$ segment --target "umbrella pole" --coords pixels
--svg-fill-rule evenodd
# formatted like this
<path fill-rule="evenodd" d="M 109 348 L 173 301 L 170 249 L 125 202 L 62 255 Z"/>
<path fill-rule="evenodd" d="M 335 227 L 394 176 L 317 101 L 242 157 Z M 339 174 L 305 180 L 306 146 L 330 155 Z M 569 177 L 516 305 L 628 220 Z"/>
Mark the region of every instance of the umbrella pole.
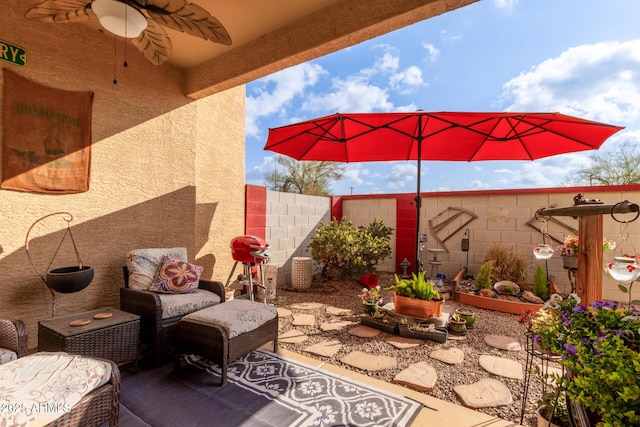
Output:
<path fill-rule="evenodd" d="M 420 219 L 420 214 L 422 202 L 421 189 L 420 180 L 421 182 L 421 160 L 422 138 L 418 136 L 417 143 L 418 141 L 417 154 L 417 190 L 415 198 L 416 212 L 416 220 L 415 243 L 415 266 L 414 270 L 416 273 L 422 272 L 422 263 L 419 257 L 419 241 Z"/>

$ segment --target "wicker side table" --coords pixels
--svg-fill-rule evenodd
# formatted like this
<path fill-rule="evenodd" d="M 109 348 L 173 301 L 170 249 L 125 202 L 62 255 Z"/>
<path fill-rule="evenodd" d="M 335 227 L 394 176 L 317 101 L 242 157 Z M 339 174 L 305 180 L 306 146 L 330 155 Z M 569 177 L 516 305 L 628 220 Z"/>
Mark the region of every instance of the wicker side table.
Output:
<path fill-rule="evenodd" d="M 38 351 L 63 351 L 69 353 L 108 359 L 119 365 L 137 361 L 139 344 L 140 316 L 122 311 L 114 308 L 104 308 L 51 319 L 40 321 L 38 325 Z M 83 326 L 70 326 L 71 321 L 90 318 L 90 323 Z M 111 317 L 104 319 L 95 319 L 94 315 L 106 312 L 112 313 Z"/>

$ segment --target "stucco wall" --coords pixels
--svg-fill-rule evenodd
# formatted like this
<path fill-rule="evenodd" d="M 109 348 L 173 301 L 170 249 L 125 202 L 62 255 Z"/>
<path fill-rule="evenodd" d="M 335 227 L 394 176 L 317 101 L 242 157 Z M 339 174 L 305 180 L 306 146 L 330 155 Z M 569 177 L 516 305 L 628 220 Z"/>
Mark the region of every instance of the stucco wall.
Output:
<path fill-rule="evenodd" d="M 90 191 L 73 195 L 46 195 L 0 190 L 0 262 L 4 283 L 0 290 L 0 317 L 25 320 L 28 327 L 30 348 L 37 346 L 37 321 L 51 316 L 52 297 L 28 261 L 25 250 L 25 237 L 30 225 L 39 218 L 52 212 L 67 211 L 76 217 L 70 225 L 83 262 L 95 268 L 95 277 L 89 288 L 74 294 L 57 294 L 57 316 L 88 309 L 119 305 L 119 289 L 123 284 L 121 268 L 128 250 L 145 247 L 185 246 L 191 259 L 206 267 L 204 276 L 224 281 L 232 264 L 228 246 L 231 237 L 242 234 L 244 223 L 244 87 L 240 86 L 198 101 L 189 100 L 175 83 L 179 71 L 168 66 L 153 67 L 129 44 L 126 51 L 127 69 L 123 68 L 124 52 L 122 38 L 118 40 L 116 57 L 98 52 L 114 52 L 114 39 L 83 25 L 50 24 L 28 21 L 23 25 L 14 25 L 26 6 L 17 0 L 7 0 L 0 15 L 0 40 L 23 47 L 27 53 L 27 65 L 23 67 L 2 63 L 14 72 L 41 84 L 60 89 L 94 91 L 92 132 L 93 136 Z M 28 247 L 38 269 L 45 273 L 66 226 L 62 217 L 52 217 L 41 222 L 32 232 Z M 76 264 L 68 238 L 50 268 Z M 59 39 L 74 41 L 60 45 Z M 114 71 L 119 84 L 113 85 Z"/>

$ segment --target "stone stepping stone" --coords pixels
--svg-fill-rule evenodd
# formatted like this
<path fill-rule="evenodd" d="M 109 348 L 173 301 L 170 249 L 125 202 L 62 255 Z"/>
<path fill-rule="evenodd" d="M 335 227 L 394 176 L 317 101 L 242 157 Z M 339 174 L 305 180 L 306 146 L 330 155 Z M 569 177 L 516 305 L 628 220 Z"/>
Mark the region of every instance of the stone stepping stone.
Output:
<path fill-rule="evenodd" d="M 302 332 L 296 329 L 292 329 L 279 335 L 277 339 L 281 342 L 288 343 L 299 343 L 305 341 L 309 337 Z"/>
<path fill-rule="evenodd" d="M 291 316 L 292 312 L 291 310 L 284 308 L 276 308 L 278 315 L 279 318 L 283 318 Z"/>
<path fill-rule="evenodd" d="M 489 378 L 485 378 L 475 383 L 467 385 L 459 385 L 454 387 L 454 391 L 462 401 L 465 406 L 475 409 L 490 407 L 504 406 L 512 403 L 512 396 L 510 391 L 506 385 L 497 379 Z"/>
<path fill-rule="evenodd" d="M 462 341 L 467 339 L 466 335 L 457 335 L 449 333 L 447 337 L 447 340 L 456 341 Z"/>
<path fill-rule="evenodd" d="M 409 366 L 409 367 L 398 374 L 393 378 L 393 382 L 396 383 L 408 386 L 410 388 L 420 391 L 432 391 L 437 380 L 437 373 L 434 367 L 426 362 L 419 362 Z"/>
<path fill-rule="evenodd" d="M 292 325 L 297 326 L 313 326 L 315 323 L 315 316 L 311 314 L 294 314 L 293 317 Z"/>
<path fill-rule="evenodd" d="M 336 339 L 326 340 L 316 344 L 307 347 L 303 349 L 304 351 L 325 357 L 330 357 L 337 353 L 341 349 L 342 345 L 340 341 Z"/>
<path fill-rule="evenodd" d="M 479 358 L 479 365 L 490 373 L 500 376 L 508 378 L 520 380 L 523 379 L 523 371 L 521 363 L 513 360 L 491 355 L 481 355 Z"/>
<path fill-rule="evenodd" d="M 349 316 L 354 314 L 353 310 L 330 306 L 326 308 L 326 312 L 329 314 L 339 316 Z"/>
<path fill-rule="evenodd" d="M 324 331 L 337 330 L 339 330 L 349 325 L 354 324 L 354 322 L 338 320 L 336 319 L 326 322 L 325 322 L 320 325 L 320 329 Z"/>
<path fill-rule="evenodd" d="M 386 339 L 386 342 L 395 347 L 399 349 L 405 349 L 414 348 L 424 344 L 424 341 L 419 339 L 411 338 L 396 336 L 391 336 Z"/>
<path fill-rule="evenodd" d="M 496 348 L 509 351 L 518 351 L 522 350 L 521 345 L 518 339 L 512 337 L 500 335 L 486 335 L 484 338 L 485 343 L 490 346 Z"/>
<path fill-rule="evenodd" d="M 396 367 L 397 363 L 394 357 L 370 354 L 358 351 L 355 351 L 348 354 L 340 360 L 341 362 L 354 367 L 371 372 L 379 371 Z"/>
<path fill-rule="evenodd" d="M 351 329 L 347 331 L 351 335 L 363 338 L 372 338 L 380 335 L 383 331 L 367 326 L 362 325 Z"/>
<path fill-rule="evenodd" d="M 314 310 L 322 308 L 323 305 L 320 303 L 314 303 L 308 302 L 306 303 L 296 303 L 291 305 L 291 308 L 295 309 L 304 310 Z"/>
<path fill-rule="evenodd" d="M 443 362 L 444 363 L 451 365 L 462 363 L 464 359 L 464 351 L 459 348 L 445 345 L 432 351 L 428 356 L 432 358 Z"/>

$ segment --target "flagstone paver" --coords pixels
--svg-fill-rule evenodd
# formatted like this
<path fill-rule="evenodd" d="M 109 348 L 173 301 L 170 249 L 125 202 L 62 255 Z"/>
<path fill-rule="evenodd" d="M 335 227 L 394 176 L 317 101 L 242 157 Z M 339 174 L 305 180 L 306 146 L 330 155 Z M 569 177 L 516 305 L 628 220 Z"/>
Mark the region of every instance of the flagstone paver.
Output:
<path fill-rule="evenodd" d="M 363 338 L 370 338 L 378 336 L 383 332 L 380 330 L 366 326 L 361 325 L 346 331 L 351 335 Z"/>
<path fill-rule="evenodd" d="M 353 310 L 330 306 L 326 308 L 326 312 L 329 314 L 339 316 L 349 316 L 354 314 Z"/>
<path fill-rule="evenodd" d="M 291 316 L 292 312 L 291 310 L 285 308 L 279 307 L 277 308 L 276 308 L 278 315 L 279 318 L 283 318 Z"/>
<path fill-rule="evenodd" d="M 434 367 L 426 362 L 419 362 L 409 366 L 408 368 L 402 371 L 394 377 L 393 382 L 405 385 L 411 388 L 421 391 L 432 391 L 437 380 L 437 373 Z"/>
<path fill-rule="evenodd" d="M 479 358 L 479 365 L 489 372 L 499 376 L 520 380 L 523 379 L 523 371 L 521 363 L 510 359 L 489 355 L 481 355 Z"/>
<path fill-rule="evenodd" d="M 339 351 L 343 344 L 337 339 L 333 339 L 331 340 L 326 340 L 316 344 L 304 348 L 304 351 L 325 357 L 330 357 Z"/>
<path fill-rule="evenodd" d="M 281 342 L 288 343 L 299 343 L 304 341 L 308 339 L 308 336 L 301 331 L 296 329 L 292 329 L 279 335 L 277 339 Z"/>
<path fill-rule="evenodd" d="M 323 305 L 320 303 L 304 302 L 306 303 L 296 303 L 291 305 L 291 308 L 295 309 L 304 310 L 314 310 L 322 308 Z"/>
<path fill-rule="evenodd" d="M 484 378 L 475 383 L 467 385 L 459 385 L 454 387 L 454 391 L 459 397 L 463 401 L 464 405 L 474 409 L 509 405 L 513 401 L 511 393 L 508 387 L 499 380 L 491 378 Z"/>
<path fill-rule="evenodd" d="M 490 346 L 496 348 L 509 351 L 518 351 L 522 350 L 521 345 L 518 339 L 509 336 L 499 335 L 486 335 L 484 338 L 485 343 Z"/>
<path fill-rule="evenodd" d="M 387 338 L 386 342 L 395 347 L 399 349 L 405 349 L 414 348 L 424 344 L 425 341 L 413 338 L 402 337 L 393 335 Z"/>
<path fill-rule="evenodd" d="M 315 323 L 315 316 L 311 314 L 294 314 L 293 316 L 292 325 L 295 326 L 313 326 Z"/>
<path fill-rule="evenodd" d="M 355 351 L 348 354 L 341 359 L 342 362 L 348 365 L 371 372 L 394 368 L 397 364 L 396 359 L 388 356 L 377 355 L 356 351 Z"/>
<path fill-rule="evenodd" d="M 354 324 L 354 322 L 340 320 L 336 319 L 332 319 L 331 321 L 325 322 L 320 325 L 320 329 L 324 331 L 334 330 L 338 330 L 350 325 Z"/>
<path fill-rule="evenodd" d="M 460 348 L 444 345 L 432 351 L 428 356 L 432 358 L 443 362 L 452 365 L 461 363 L 464 359 L 464 351 Z"/>
<path fill-rule="evenodd" d="M 462 341 L 467 339 L 466 335 L 457 335 L 449 333 L 447 337 L 447 340 L 456 341 Z"/>

